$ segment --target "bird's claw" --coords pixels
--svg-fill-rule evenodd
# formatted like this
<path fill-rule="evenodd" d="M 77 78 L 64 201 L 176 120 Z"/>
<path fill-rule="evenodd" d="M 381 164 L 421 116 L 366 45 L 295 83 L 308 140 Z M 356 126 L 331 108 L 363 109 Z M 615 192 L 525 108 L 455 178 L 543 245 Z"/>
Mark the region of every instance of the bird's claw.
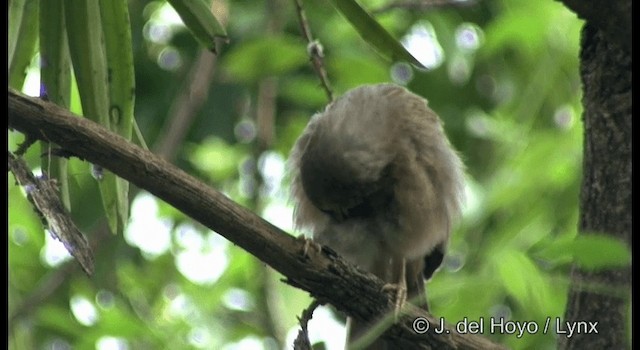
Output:
<path fill-rule="evenodd" d="M 312 248 L 319 252 L 322 250 L 322 246 L 311 239 L 303 235 L 301 235 L 296 238 L 304 241 L 303 251 L 302 254 L 304 258 L 308 257 L 309 250 Z"/>
<path fill-rule="evenodd" d="M 382 292 L 394 292 L 394 318 L 396 322 L 400 315 L 400 313 L 406 302 L 407 298 L 407 288 L 401 284 L 394 284 L 388 283 L 390 284 L 385 284 L 382 288 Z"/>

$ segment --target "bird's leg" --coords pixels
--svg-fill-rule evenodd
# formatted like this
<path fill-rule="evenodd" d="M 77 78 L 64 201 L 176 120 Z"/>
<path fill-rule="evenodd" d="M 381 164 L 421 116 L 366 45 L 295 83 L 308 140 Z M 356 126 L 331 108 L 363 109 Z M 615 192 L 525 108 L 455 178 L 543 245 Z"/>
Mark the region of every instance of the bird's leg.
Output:
<path fill-rule="evenodd" d="M 318 243 L 309 238 L 304 235 L 301 235 L 296 238 L 304 241 L 304 243 L 302 255 L 306 258 L 308 257 L 309 249 L 312 248 L 319 252 L 322 250 L 322 246 Z"/>
<path fill-rule="evenodd" d="M 395 291 L 394 302 L 395 303 L 394 310 L 394 314 L 396 321 L 400 314 L 400 312 L 406 301 L 407 297 L 406 267 L 406 260 L 403 258 L 391 258 L 391 280 L 395 280 L 396 284 L 387 284 L 383 287 L 383 291 L 388 291 L 392 290 Z"/>

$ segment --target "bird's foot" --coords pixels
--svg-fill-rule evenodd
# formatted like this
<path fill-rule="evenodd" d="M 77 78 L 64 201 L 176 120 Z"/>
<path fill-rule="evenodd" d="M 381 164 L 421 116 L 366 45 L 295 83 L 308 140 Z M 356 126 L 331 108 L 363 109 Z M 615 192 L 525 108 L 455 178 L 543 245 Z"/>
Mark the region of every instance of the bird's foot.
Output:
<path fill-rule="evenodd" d="M 393 296 L 394 300 L 394 320 L 397 321 L 400 315 L 400 313 L 407 299 L 407 287 L 401 283 L 394 284 L 388 283 L 390 284 L 385 284 L 382 288 L 382 292 L 391 292 L 395 294 Z"/>
<path fill-rule="evenodd" d="M 384 285 L 382 289 L 384 291 L 391 291 L 395 292 L 394 299 L 394 319 L 397 323 L 401 311 L 407 299 L 407 295 L 406 268 L 406 260 L 403 258 L 395 258 L 391 260 L 391 267 L 394 272 L 396 283 L 394 284 L 389 283 Z"/>
<path fill-rule="evenodd" d="M 304 235 L 301 235 L 296 238 L 299 240 L 303 240 L 304 243 L 302 255 L 306 258 L 308 256 L 310 249 L 314 249 L 315 251 L 319 252 L 322 250 L 322 246 Z"/>

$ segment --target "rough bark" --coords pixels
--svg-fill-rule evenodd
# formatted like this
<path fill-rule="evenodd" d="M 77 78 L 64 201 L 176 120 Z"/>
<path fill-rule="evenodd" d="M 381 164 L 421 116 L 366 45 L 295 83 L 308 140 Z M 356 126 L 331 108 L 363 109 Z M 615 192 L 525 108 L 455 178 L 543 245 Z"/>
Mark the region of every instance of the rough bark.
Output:
<path fill-rule="evenodd" d="M 394 308 L 394 293 L 383 293 L 384 283 L 373 275 L 361 271 L 348 264 L 329 249 L 317 246 L 291 236 L 235 203 L 219 192 L 211 188 L 157 156 L 130 143 L 123 138 L 84 118 L 80 118 L 53 104 L 9 90 L 9 101 L 8 126 L 26 134 L 33 139 L 46 140 L 83 159 L 102 166 L 139 187 L 145 189 L 189 216 L 228 239 L 285 275 L 288 283 L 309 292 L 320 301 L 330 303 L 350 316 L 363 321 L 378 320 Z M 433 329 L 439 324 L 436 319 L 417 307 L 407 304 L 401 317 L 386 330 L 383 336 L 400 349 L 500 349 L 504 348 L 478 335 L 460 334 L 450 327 L 442 334 L 436 334 Z M 411 328 L 416 319 L 428 321 L 433 326 L 424 334 L 419 334 Z"/>
<path fill-rule="evenodd" d="M 587 22 L 582 34 L 581 53 L 581 73 L 583 84 L 584 125 L 585 129 L 583 176 L 580 199 L 580 213 L 579 234 L 595 232 L 607 234 L 629 244 L 631 243 L 631 190 L 631 166 L 632 162 L 631 141 L 632 136 L 631 53 L 610 40 L 602 30 Z M 560 349 L 628 349 L 630 331 L 627 327 L 629 321 L 631 276 L 630 268 L 615 269 L 593 272 L 574 267 L 565 320 L 571 324 L 579 322 L 597 322 L 596 333 L 588 326 L 585 331 L 570 337 L 559 336 Z"/>
<path fill-rule="evenodd" d="M 15 157 L 12 153 L 8 153 L 8 167 L 14 175 L 18 183 L 24 188 L 28 198 L 45 224 L 52 236 L 61 241 L 70 254 L 77 260 L 85 272 L 90 276 L 94 273 L 94 261 L 92 252 L 88 242 L 82 233 L 75 225 L 60 198 L 59 192 L 56 180 L 52 179 L 47 179 L 46 176 L 36 177 L 27 166 L 23 159 Z"/>
<path fill-rule="evenodd" d="M 627 0 L 618 1 L 602 0 L 561 0 L 565 5 L 588 23 L 593 26 L 601 30 L 608 42 L 614 43 L 630 54 L 632 45 L 632 34 L 631 1 Z"/>

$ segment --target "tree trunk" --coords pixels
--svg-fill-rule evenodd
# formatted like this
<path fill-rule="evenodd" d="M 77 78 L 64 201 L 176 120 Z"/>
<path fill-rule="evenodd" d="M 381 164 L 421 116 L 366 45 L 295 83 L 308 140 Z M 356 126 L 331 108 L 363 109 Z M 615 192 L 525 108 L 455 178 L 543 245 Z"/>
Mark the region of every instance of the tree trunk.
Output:
<path fill-rule="evenodd" d="M 632 116 L 631 77 L 631 52 L 607 39 L 603 32 L 592 25 L 588 21 L 582 32 L 581 53 L 581 73 L 583 84 L 584 126 L 585 130 L 584 145 L 583 181 L 581 186 L 579 234 L 603 233 L 631 244 L 631 161 Z M 565 319 L 569 324 L 581 327 L 578 335 L 559 334 L 559 349 L 629 349 L 630 293 L 631 279 L 630 268 L 587 271 L 574 267 Z"/>

